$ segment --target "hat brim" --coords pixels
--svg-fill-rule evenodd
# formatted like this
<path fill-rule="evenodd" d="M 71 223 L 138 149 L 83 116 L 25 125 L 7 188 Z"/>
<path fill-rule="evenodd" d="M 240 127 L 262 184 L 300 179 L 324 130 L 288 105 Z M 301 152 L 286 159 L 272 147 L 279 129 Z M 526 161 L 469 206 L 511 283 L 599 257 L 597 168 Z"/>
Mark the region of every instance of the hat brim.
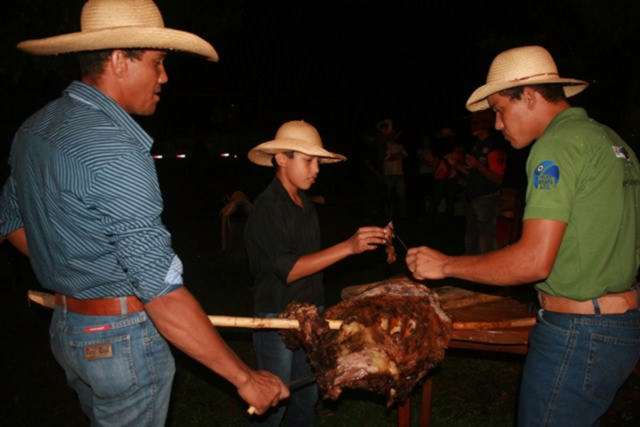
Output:
<path fill-rule="evenodd" d="M 509 82 L 504 81 L 488 83 L 476 89 L 468 99 L 466 103 L 466 108 L 470 111 L 475 111 L 484 110 L 490 108 L 487 98 L 491 95 L 506 89 L 522 86 L 526 86 L 540 84 L 546 84 L 559 83 L 564 85 L 563 87 L 566 97 L 571 97 L 581 92 L 588 87 L 589 83 L 585 81 L 568 78 L 551 77 L 545 76 L 545 77 Z"/>
<path fill-rule="evenodd" d="M 347 160 L 346 156 L 331 152 L 320 147 L 307 145 L 304 141 L 296 139 L 278 139 L 262 143 L 251 149 L 248 154 L 249 161 L 262 166 L 273 166 L 271 160 L 274 155 L 281 152 L 296 151 L 311 156 L 318 157 L 320 163 L 335 163 Z"/>
<path fill-rule="evenodd" d="M 25 52 L 36 55 L 52 55 L 77 52 L 110 49 L 153 49 L 185 52 L 204 57 L 210 61 L 217 62 L 219 58 L 218 54 L 210 43 L 192 33 L 163 27 L 137 27 L 132 26 L 94 31 L 72 33 L 39 39 L 29 40 L 18 43 L 17 47 Z"/>

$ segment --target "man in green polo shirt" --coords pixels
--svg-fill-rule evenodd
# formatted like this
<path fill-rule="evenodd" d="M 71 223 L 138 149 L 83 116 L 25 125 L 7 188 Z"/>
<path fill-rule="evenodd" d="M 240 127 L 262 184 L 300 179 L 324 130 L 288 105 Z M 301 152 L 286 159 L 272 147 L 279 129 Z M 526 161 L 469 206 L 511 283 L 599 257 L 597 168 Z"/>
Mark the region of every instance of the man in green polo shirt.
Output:
<path fill-rule="evenodd" d="M 528 186 L 521 239 L 508 247 L 481 255 L 449 256 L 427 247 L 411 248 L 405 261 L 416 280 L 453 277 L 485 284 L 504 286 L 535 283 L 541 305 L 536 326 L 531 331 L 529 352 L 524 366 L 518 414 L 518 426 L 595 426 L 611 404 L 616 392 L 632 371 L 640 356 L 640 315 L 636 282 L 640 260 L 640 165 L 631 148 L 611 129 L 589 118 L 584 109 L 571 106 L 567 99 L 588 87 L 585 81 L 560 77 L 555 62 L 547 50 L 539 46 L 524 46 L 501 52 L 492 63 L 485 84 L 472 93 L 466 105 L 471 112 L 491 108 L 496 114 L 495 126 L 516 150 L 532 144 L 527 163 Z"/>

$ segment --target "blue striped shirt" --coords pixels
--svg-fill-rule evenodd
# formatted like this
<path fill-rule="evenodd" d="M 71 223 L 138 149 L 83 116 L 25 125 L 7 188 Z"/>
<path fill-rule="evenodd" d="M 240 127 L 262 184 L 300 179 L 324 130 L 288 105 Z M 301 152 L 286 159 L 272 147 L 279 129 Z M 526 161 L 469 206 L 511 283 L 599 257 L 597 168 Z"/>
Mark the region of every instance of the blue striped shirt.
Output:
<path fill-rule="evenodd" d="M 4 235 L 20 227 L 25 228 L 33 270 L 43 288 L 82 299 L 136 295 L 145 303 L 155 297 L 173 291 L 182 285 L 182 265 L 171 246 L 171 236 L 161 221 L 163 204 L 154 163 L 150 150 L 154 140 L 113 99 L 89 85 L 74 80 L 57 100 L 53 101 L 25 121 L 14 137 L 9 160 L 11 171 L 0 198 L 0 234 Z"/>

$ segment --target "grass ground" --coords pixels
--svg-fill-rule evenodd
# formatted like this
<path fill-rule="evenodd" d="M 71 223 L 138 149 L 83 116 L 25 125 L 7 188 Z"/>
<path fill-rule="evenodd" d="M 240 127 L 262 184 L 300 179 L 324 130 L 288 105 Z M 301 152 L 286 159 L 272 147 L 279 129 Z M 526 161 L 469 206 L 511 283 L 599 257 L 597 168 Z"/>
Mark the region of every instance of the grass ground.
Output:
<path fill-rule="evenodd" d="M 2 361 L 2 426 L 87 426 L 72 391 L 66 386 L 63 374 L 51 356 L 48 345 L 48 326 L 50 312 L 43 308 L 26 304 L 26 290 L 39 288 L 25 260 L 5 244 L 0 246 L 0 270 L 5 292 L 0 302 L 0 338 L 3 342 Z M 193 205 L 194 196 L 175 189 L 166 221 L 174 237 L 174 244 L 185 265 L 185 281 L 209 314 L 245 316 L 251 314 L 250 281 L 240 236 L 242 219 L 234 219 L 228 250 L 220 252 L 218 207 L 215 202 Z M 523 356 L 450 349 L 441 365 L 431 373 L 433 392 L 431 419 L 433 427 L 500 427 L 513 426 Z M 246 407 L 229 384 L 175 350 L 177 369 L 168 427 L 244 426 L 246 422 Z M 397 408 L 387 408 L 380 397 L 357 391 L 345 391 L 337 401 L 321 401 L 317 408 L 317 426 L 397 426 Z M 383 250 L 345 260 L 327 269 L 325 279 L 328 305 L 336 304 L 342 287 L 376 281 L 404 272 L 402 262 L 387 266 Z M 453 252 L 461 250 L 462 227 L 459 221 L 437 224 L 410 221 L 397 228 L 408 245 L 429 244 Z M 602 422 L 605 427 L 640 426 L 640 374 L 632 376 L 618 394 L 613 406 Z M 318 207 L 325 243 L 330 244 L 347 237 L 360 225 L 357 205 L 329 204 Z M 249 330 L 219 329 L 227 343 L 251 365 L 253 358 Z M 411 425 L 419 425 L 421 387 L 417 386 L 411 395 Z M 183 212 L 197 212 L 187 216 Z"/>

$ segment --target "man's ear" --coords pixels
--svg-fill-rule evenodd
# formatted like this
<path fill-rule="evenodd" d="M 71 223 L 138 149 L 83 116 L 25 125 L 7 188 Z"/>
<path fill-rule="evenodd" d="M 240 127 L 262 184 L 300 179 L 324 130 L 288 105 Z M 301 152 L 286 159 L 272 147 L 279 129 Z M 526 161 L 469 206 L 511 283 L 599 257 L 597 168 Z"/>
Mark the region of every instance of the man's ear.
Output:
<path fill-rule="evenodd" d="M 119 49 L 114 49 L 109 58 L 109 65 L 112 69 L 115 74 L 119 76 L 126 71 L 127 67 L 127 57 L 124 51 Z"/>
<path fill-rule="evenodd" d="M 536 105 L 538 92 L 533 89 L 530 87 L 525 87 L 523 91 L 522 99 L 526 104 L 528 108 L 531 108 Z"/>
<path fill-rule="evenodd" d="M 279 152 L 274 155 L 275 160 L 279 167 L 281 167 L 285 166 L 287 161 L 290 158 L 283 152 Z"/>

